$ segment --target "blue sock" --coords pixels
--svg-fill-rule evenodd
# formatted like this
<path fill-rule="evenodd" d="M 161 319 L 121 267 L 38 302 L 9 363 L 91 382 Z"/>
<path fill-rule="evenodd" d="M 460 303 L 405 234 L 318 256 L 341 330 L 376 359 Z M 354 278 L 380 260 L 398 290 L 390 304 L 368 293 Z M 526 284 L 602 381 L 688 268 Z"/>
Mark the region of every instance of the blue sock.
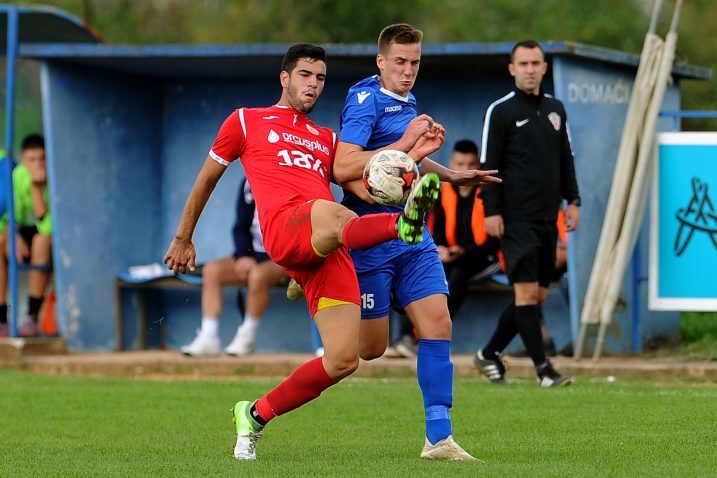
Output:
<path fill-rule="evenodd" d="M 426 414 L 426 436 L 431 444 L 437 443 L 452 434 L 452 429 L 450 417 L 450 409 L 452 405 L 453 393 L 453 364 L 450 360 L 450 340 L 420 339 L 419 342 L 417 362 L 417 373 L 418 381 L 424 400 L 424 406 Z"/>

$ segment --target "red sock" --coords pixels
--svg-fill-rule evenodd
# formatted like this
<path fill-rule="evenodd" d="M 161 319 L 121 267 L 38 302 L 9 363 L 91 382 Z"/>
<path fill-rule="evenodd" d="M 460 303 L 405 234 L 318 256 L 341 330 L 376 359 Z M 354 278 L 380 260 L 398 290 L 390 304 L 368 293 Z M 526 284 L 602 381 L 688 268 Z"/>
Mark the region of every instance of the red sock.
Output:
<path fill-rule="evenodd" d="M 322 362 L 322 358 L 318 357 L 300 366 L 285 380 L 263 397 L 256 402 L 256 409 L 261 418 L 268 422 L 273 418 L 288 412 L 318 397 L 323 390 L 338 382 L 328 376 Z"/>
<path fill-rule="evenodd" d="M 348 248 L 357 250 L 367 249 L 384 242 L 397 238 L 396 223 L 399 217 L 399 213 L 381 213 L 377 214 L 371 214 L 351 219 L 346 224 L 342 232 L 342 244 Z"/>

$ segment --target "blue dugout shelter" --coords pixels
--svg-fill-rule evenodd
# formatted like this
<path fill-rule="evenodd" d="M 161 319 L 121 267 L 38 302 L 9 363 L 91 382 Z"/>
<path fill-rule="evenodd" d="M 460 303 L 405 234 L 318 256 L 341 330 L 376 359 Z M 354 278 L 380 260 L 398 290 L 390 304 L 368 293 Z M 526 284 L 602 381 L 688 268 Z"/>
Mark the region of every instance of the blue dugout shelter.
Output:
<path fill-rule="evenodd" d="M 20 46 L 20 55 L 40 61 L 44 119 L 55 224 L 55 277 L 62 330 L 72 350 L 111 350 L 117 340 L 112 318 L 115 275 L 133 265 L 160 262 L 175 230 L 185 199 L 222 121 L 234 108 L 271 105 L 280 97 L 279 66 L 288 44 L 265 44 L 218 46 L 157 46 L 39 44 Z M 545 315 L 559 346 L 576 337 L 580 309 L 603 217 L 638 55 L 569 42 L 543 43 L 551 66 L 544 88 L 563 101 L 569 118 L 583 203 L 581 229 L 570 238 L 569 257 L 570 308 L 557 293 L 551 295 Z M 512 43 L 424 45 L 421 70 L 415 91 L 420 108 L 447 126 L 447 145 L 435 157 L 446 163 L 453 141 L 467 137 L 479 142 L 486 107 L 514 86 L 506 68 Z M 605 348 L 614 354 L 631 351 L 635 319 L 642 323 L 639 344 L 656 335 L 677 333 L 677 313 L 652 313 L 646 309 L 647 243 L 640 240 L 634 276 L 624 280 L 621 303 Z M 375 73 L 375 45 L 328 45 L 328 83 L 312 117 L 319 123 L 336 128 L 347 89 L 359 79 Z M 195 238 L 200 263 L 231 253 L 230 231 L 237 183 L 243 173 L 240 165 L 233 165 L 214 193 L 198 225 Z M 191 338 L 200 314 L 199 289 L 154 291 L 149 304 L 149 332 L 156 345 L 160 325 L 168 348 L 178 347 Z M 285 302 L 282 290 L 276 290 L 256 346 L 261 351 L 309 351 L 308 314 L 304 305 Z M 454 320 L 454 353 L 468 353 L 486 338 L 510 294 L 486 294 L 472 297 Z M 684 79 L 707 79 L 710 71 L 682 64 L 674 69 L 675 83 L 668 89 L 663 109 L 680 110 L 680 82 Z M 232 307 L 226 307 L 221 332 L 227 342 L 238 321 Z M 131 297 L 122 297 L 127 314 L 136 314 L 137 303 Z M 129 325 L 119 332 L 132 344 L 138 331 Z M 672 130 L 672 121 L 664 119 L 658 128 Z"/>
<path fill-rule="evenodd" d="M 15 251 L 15 221 L 12 177 L 13 159 L 13 147 L 15 143 L 15 106 L 17 61 L 20 47 L 31 44 L 52 42 L 67 44 L 88 42 L 95 43 L 101 40 L 99 36 L 79 20 L 63 11 L 55 8 L 42 6 L 28 7 L 13 5 L 0 5 L 0 30 L 6 34 L 0 36 L 0 47 L 5 53 L 5 120 L 4 143 L 7 153 L 3 152 L 0 156 L 5 160 L 0 162 L 0 184 L 3 198 L 0 202 L 0 217 L 7 211 L 9 219 L 8 240 L 10 250 Z M 28 268 L 18 266 L 14 254 L 10 254 L 8 260 L 8 279 L 9 317 L 11 335 L 17 336 L 18 283 L 17 278 L 17 270 Z"/>

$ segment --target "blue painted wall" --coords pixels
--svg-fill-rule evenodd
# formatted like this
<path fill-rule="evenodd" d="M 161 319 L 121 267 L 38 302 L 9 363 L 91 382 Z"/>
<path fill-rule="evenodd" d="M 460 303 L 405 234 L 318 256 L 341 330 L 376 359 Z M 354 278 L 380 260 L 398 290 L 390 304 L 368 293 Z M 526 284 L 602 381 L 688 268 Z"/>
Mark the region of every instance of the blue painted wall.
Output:
<path fill-rule="evenodd" d="M 573 243 L 571 263 L 572 270 L 571 279 L 575 288 L 575 307 L 571 316 L 573 338 L 577 333 L 579 316 L 587 286 L 609 197 L 622 131 L 629 102 L 635 73 L 634 69 L 572 57 L 556 57 L 553 64 L 556 96 L 564 102 L 572 135 L 576 169 L 582 200 L 580 228 L 570 236 Z M 637 262 L 630 265 L 622 285 L 612 325 L 607 331 L 605 353 L 626 353 L 632 350 L 633 307 L 637 307 L 642 331 L 640 343 L 657 335 L 678 337 L 679 313 L 649 312 L 646 306 L 648 259 L 647 213 L 636 249 Z M 680 110 L 680 97 L 678 84 L 667 89 L 662 110 Z M 670 131 L 673 125 L 672 119 L 664 118 L 658 121 L 657 131 Z M 638 282 L 632 280 L 632 267 L 639 267 Z M 634 291 L 640 296 L 640 302 L 636 304 L 632 299 Z"/>
<path fill-rule="evenodd" d="M 161 129 L 162 101 L 156 84 L 118 73 L 53 65 L 43 69 L 43 104 L 54 227 L 54 261 L 59 313 L 68 342 L 73 349 L 111 349 L 114 345 L 114 310 L 113 281 L 115 272 L 154 258 L 160 245 L 161 177 Z"/>
<path fill-rule="evenodd" d="M 116 273 L 133 265 L 160 262 L 176 228 L 186 198 L 223 119 L 237 106 L 266 106 L 276 101 L 281 93 L 277 74 L 257 78 L 173 77 L 123 73 L 120 63 L 115 70 L 49 59 L 43 68 L 43 103 L 51 179 L 52 205 L 56 219 L 55 262 L 59 314 L 72 350 L 111 349 L 115 343 L 113 319 L 113 282 Z M 565 102 L 572 129 L 578 175 L 584 203 L 581 230 L 572 237 L 575 249 L 573 280 L 581 303 L 602 219 L 629 94 L 623 102 L 583 101 L 582 85 L 611 84 L 621 80 L 631 85 L 634 69 L 610 63 L 567 56 L 552 57 L 553 69 L 543 85 Z M 484 113 L 489 103 L 505 94 L 513 85 L 506 66 L 493 64 L 478 71 L 456 62 L 448 72 L 423 67 L 415 92 L 422 110 L 447 126 L 447 145 L 434 158 L 446 162 L 453 142 L 465 137 L 480 141 Z M 241 164 L 231 166 L 215 191 L 197 227 L 195 242 L 200 263 L 232 253 L 230 233 L 237 184 L 243 173 Z M 194 289 L 150 293 L 150 336 L 157 345 L 159 326 L 164 328 L 167 345 L 173 349 L 191 340 L 200 318 L 200 294 Z M 260 351 L 310 351 L 309 319 L 305 304 L 287 302 L 279 289 L 274 294 L 256 345 Z M 495 294 L 489 297 L 472 297 L 456 318 L 454 352 L 469 352 L 485 341 L 510 294 Z M 316 122 L 336 128 L 348 86 L 376 71 L 364 57 L 356 57 L 351 77 L 329 68 L 329 81 L 313 117 Z M 578 331 L 571 327 L 567 305 L 555 290 L 545 311 L 548 324 L 561 347 Z M 607 345 L 607 352 L 626 352 L 630 346 L 628 313 L 620 309 Z M 229 341 L 240 320 L 234 305 L 234 292 L 227 289 L 221 331 L 224 344 Z M 123 298 L 128 319 L 136 317 L 136 300 L 129 293 Z M 666 109 L 679 109 L 679 91 L 675 85 L 668 94 Z M 131 321 L 123 333 L 131 347 L 136 341 L 136 328 Z M 629 310 L 630 292 L 627 282 L 623 294 Z M 675 324 L 669 320 L 664 328 L 674 334 Z"/>

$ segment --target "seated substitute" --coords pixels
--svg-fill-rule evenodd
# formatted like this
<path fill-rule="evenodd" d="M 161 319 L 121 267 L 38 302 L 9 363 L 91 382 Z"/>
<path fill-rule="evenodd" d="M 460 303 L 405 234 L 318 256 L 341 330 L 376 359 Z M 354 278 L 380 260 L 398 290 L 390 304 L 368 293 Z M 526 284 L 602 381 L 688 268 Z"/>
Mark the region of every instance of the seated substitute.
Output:
<path fill-rule="evenodd" d="M 25 338 L 39 335 L 38 316 L 45 296 L 45 292 L 50 276 L 52 221 L 49 205 L 44 137 L 34 133 L 25 137 L 21 144 L 21 162 L 12 172 L 16 229 L 16 256 L 18 264 L 30 264 L 34 267 L 28 271 L 28 302 L 27 313 L 22 319 L 18 333 Z M 7 318 L 7 293 L 9 242 L 7 235 L 8 227 L 8 214 L 0 220 L 0 249 L 3 253 L 0 262 L 0 336 L 7 336 L 9 332 Z"/>
<path fill-rule="evenodd" d="M 485 228 L 483 203 L 479 196 L 481 189 L 477 186 L 457 186 L 444 181 L 433 211 L 431 229 L 449 285 L 448 309 L 453 318 L 462 305 L 469 282 L 475 276 L 486 276 L 499 271 L 500 267 L 496 258 L 500 244 L 498 239 L 487 235 Z M 478 147 L 472 140 L 463 139 L 455 143 L 448 167 L 455 170 L 472 170 L 478 168 Z"/>
<path fill-rule="evenodd" d="M 271 287 L 281 284 L 287 277 L 281 268 L 270 260 L 264 248 L 254 201 L 248 182 L 244 178 L 240 185 L 236 208 L 236 220 L 233 230 L 235 249 L 234 255 L 211 261 L 204 265 L 202 272 L 203 281 L 202 292 L 202 317 L 201 326 L 192 342 L 180 349 L 183 354 L 194 357 L 213 356 L 222 353 L 219 337 L 219 320 L 223 307 L 223 286 L 247 286 L 246 304 L 243 322 L 238 328 L 234 338 L 224 350 L 228 355 L 245 356 L 254 352 L 256 333 L 269 302 Z"/>

